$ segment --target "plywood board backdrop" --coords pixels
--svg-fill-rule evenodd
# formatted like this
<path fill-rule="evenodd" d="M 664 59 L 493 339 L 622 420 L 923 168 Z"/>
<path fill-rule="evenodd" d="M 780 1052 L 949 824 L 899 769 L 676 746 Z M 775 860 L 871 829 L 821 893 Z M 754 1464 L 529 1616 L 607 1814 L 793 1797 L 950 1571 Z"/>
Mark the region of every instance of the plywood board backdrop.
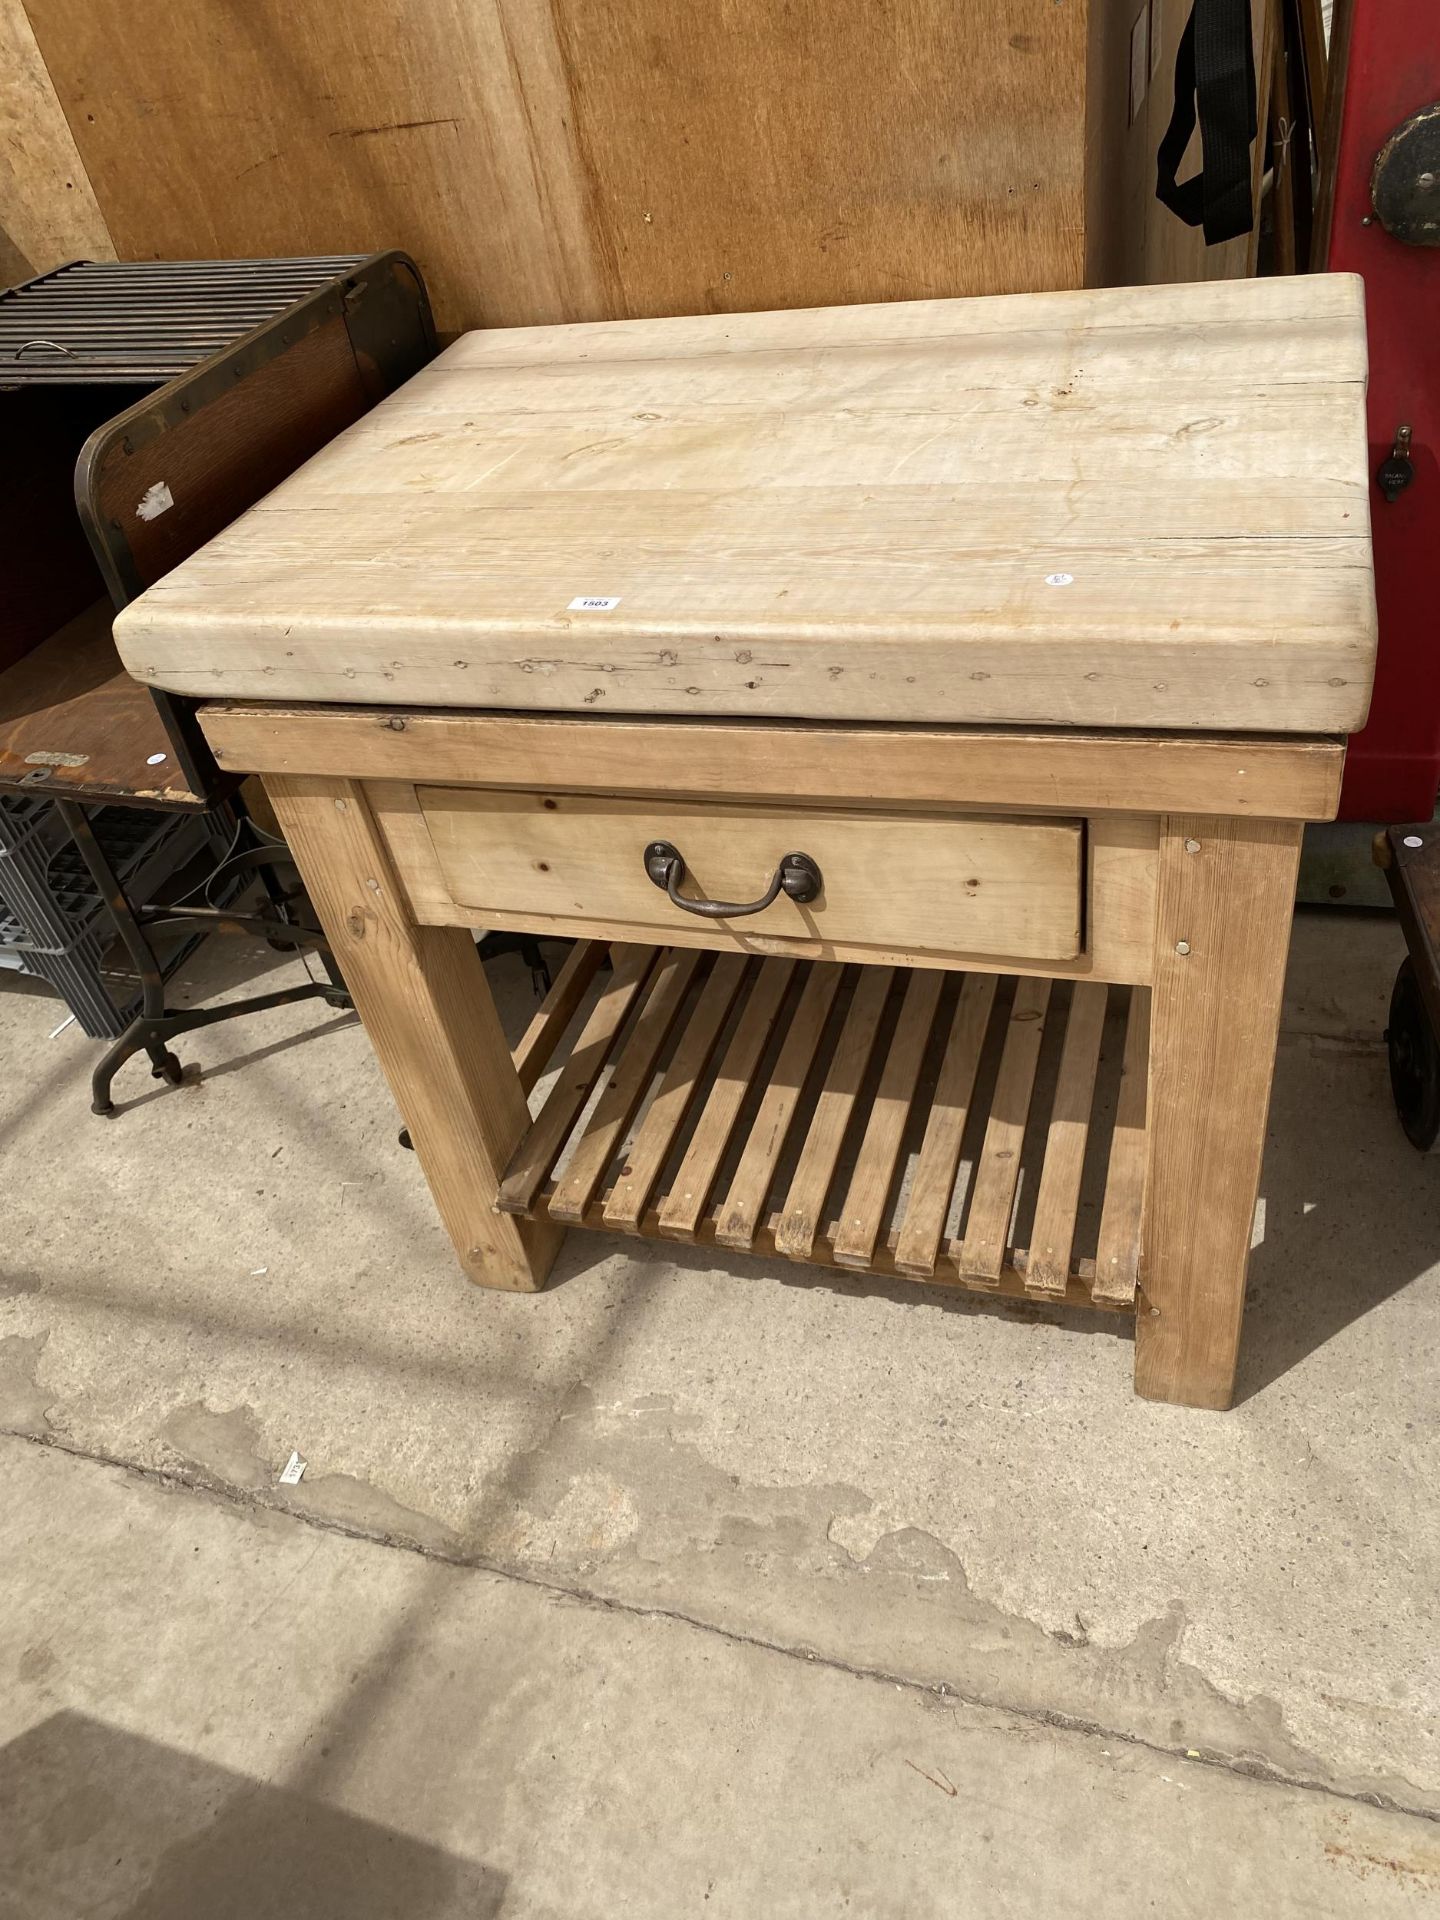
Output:
<path fill-rule="evenodd" d="M 531 323 L 1075 286 L 1087 277 L 1086 142 L 1124 126 L 1123 71 L 1086 53 L 1122 0 L 751 0 L 688 7 L 663 0 L 184 0 L 27 0 L 36 34 L 122 256 L 247 255 L 406 245 L 422 262 L 443 327 Z"/>
<path fill-rule="evenodd" d="M 24 280 L 75 257 L 110 257 L 113 253 L 107 228 L 36 43 L 21 0 L 0 0 L 0 288 Z"/>

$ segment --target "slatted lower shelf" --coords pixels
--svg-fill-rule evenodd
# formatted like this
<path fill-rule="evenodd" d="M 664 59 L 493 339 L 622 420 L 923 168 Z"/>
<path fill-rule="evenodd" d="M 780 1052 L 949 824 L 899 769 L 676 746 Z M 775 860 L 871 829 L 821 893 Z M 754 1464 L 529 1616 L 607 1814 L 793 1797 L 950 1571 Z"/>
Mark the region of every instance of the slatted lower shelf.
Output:
<path fill-rule="evenodd" d="M 1133 1311 L 1137 1286 L 1144 1170 L 1149 997 L 1146 989 L 615 944 L 577 945 L 514 1056 L 527 1094 L 559 1063 L 500 1186 L 500 1210 L 582 1226 L 732 1248 L 811 1264 L 1093 1307 Z"/>

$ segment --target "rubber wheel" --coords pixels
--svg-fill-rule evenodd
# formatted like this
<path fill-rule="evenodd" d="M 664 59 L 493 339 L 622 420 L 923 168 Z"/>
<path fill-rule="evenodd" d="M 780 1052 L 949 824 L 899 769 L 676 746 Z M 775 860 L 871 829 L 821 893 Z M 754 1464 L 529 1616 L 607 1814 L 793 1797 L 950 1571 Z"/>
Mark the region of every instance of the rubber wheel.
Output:
<path fill-rule="evenodd" d="M 1399 968 L 1393 988 L 1386 1036 L 1392 1093 L 1397 1113 L 1407 1138 L 1419 1151 L 1430 1152 L 1440 1134 L 1440 1049 L 1427 1014 L 1411 959 L 1407 957 Z"/>
<path fill-rule="evenodd" d="M 152 1077 L 162 1079 L 172 1086 L 181 1085 L 183 1077 L 183 1065 L 173 1052 L 167 1052 L 160 1063 L 152 1065 Z"/>

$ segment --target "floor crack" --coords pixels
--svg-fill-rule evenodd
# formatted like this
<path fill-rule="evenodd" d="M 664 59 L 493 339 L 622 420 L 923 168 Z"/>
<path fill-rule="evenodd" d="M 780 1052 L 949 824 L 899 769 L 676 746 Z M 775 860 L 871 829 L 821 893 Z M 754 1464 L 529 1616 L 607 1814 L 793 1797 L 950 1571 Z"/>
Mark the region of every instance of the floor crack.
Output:
<path fill-rule="evenodd" d="M 593 1589 L 542 1576 L 473 1555 L 399 1539 L 299 1509 L 263 1489 L 242 1489 L 199 1472 L 148 1467 L 115 1455 L 85 1449 L 56 1434 L 34 1434 L 0 1428 L 0 1435 L 118 1471 L 164 1489 L 195 1493 L 236 1509 L 258 1508 L 330 1534 L 524 1586 L 569 1603 L 612 1614 L 685 1626 L 742 1647 L 802 1662 L 863 1682 L 894 1688 L 952 1705 L 1001 1714 L 1036 1727 L 1122 1744 L 1170 1760 L 1208 1768 L 1265 1785 L 1288 1788 L 1440 1825 L 1440 1809 L 1407 1803 L 1386 1792 L 1344 1788 L 1323 1780 L 1290 1773 L 1258 1757 L 1165 1743 L 1085 1717 L 1030 1705 L 1012 1705 L 876 1666 L 849 1662 L 836 1655 L 729 1627 L 679 1609 L 614 1598 Z"/>

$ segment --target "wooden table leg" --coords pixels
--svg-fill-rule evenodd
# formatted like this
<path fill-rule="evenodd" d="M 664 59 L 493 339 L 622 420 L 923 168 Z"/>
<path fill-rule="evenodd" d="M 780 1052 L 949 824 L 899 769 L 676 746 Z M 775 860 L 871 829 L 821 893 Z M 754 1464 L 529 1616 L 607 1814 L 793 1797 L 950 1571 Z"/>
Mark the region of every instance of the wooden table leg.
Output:
<path fill-rule="evenodd" d="M 1302 832 L 1299 824 L 1170 815 L 1161 829 L 1148 1098 L 1148 1157 L 1135 1368 L 1136 1391 L 1147 1398 L 1221 1410 L 1231 1403 Z"/>
<path fill-rule="evenodd" d="M 416 925 L 359 782 L 287 775 L 267 777 L 266 789 L 403 1118 L 435 1201 L 467 1274 L 482 1284 L 516 1291 L 542 1288 L 563 1234 L 560 1228 L 496 1213 L 492 1207 L 505 1166 L 528 1124 L 527 1106 L 472 936 L 465 929 Z"/>

